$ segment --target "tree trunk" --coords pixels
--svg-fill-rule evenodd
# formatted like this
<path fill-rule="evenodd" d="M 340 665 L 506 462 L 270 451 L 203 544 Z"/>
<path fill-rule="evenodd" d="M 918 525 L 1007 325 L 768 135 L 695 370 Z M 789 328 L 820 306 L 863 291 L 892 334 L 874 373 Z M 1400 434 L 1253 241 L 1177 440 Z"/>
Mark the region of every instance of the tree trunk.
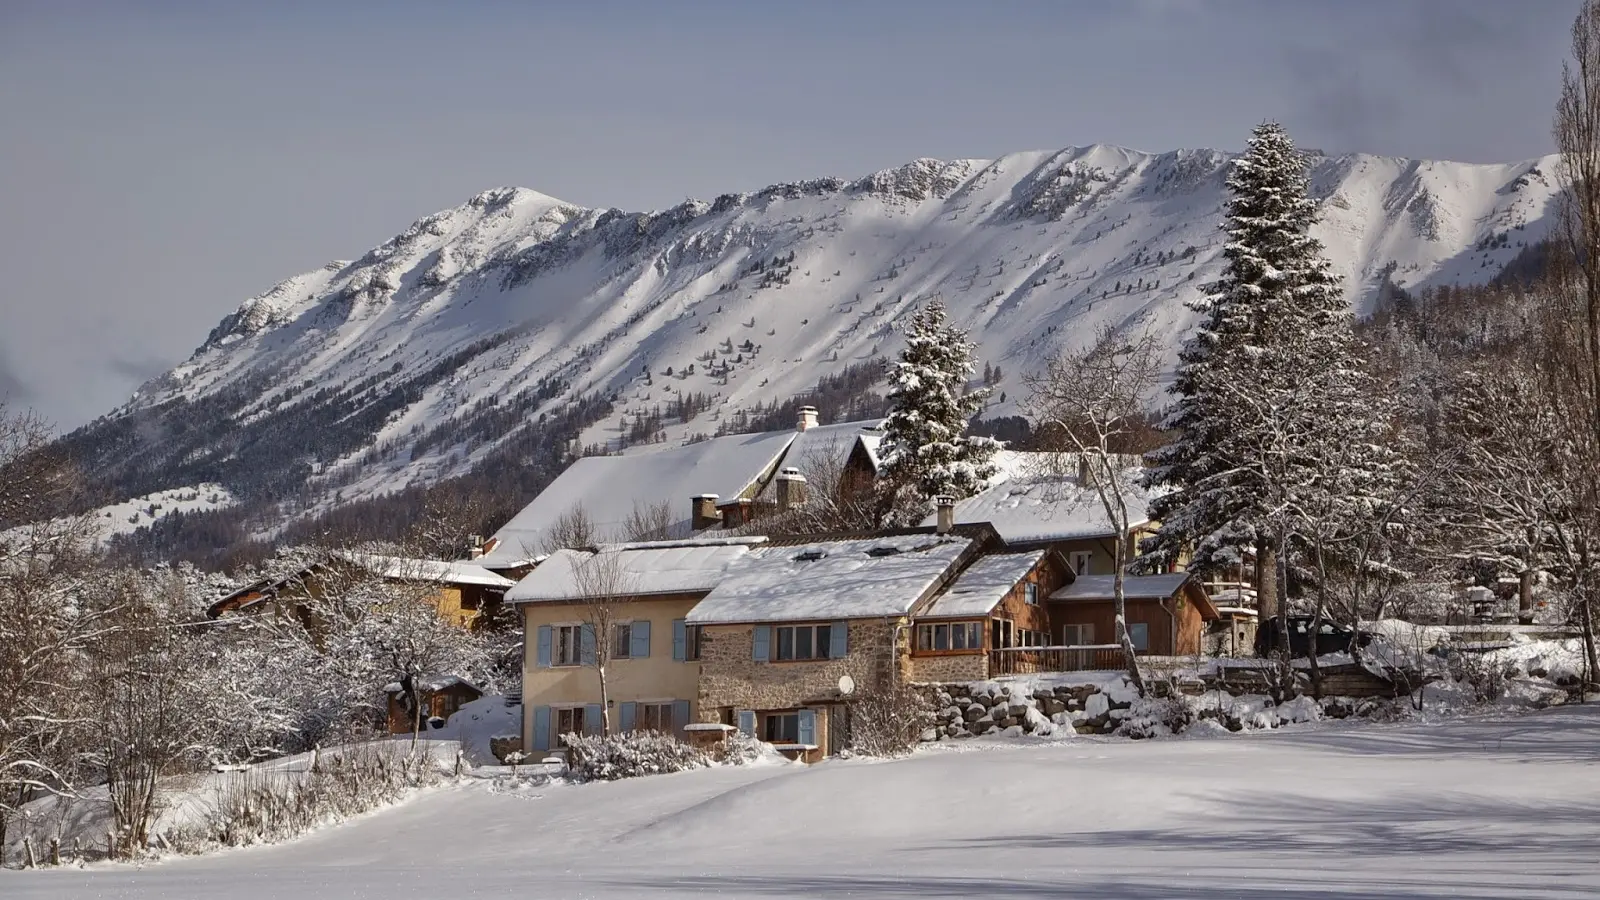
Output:
<path fill-rule="evenodd" d="M 1533 569 L 1524 569 L 1519 575 L 1518 600 L 1518 620 L 1520 624 L 1527 625 L 1533 624 L 1534 616 L 1533 589 Z"/>
<path fill-rule="evenodd" d="M 1140 696 L 1145 696 L 1146 692 L 1135 649 L 1132 643 L 1127 627 L 1125 593 L 1123 567 L 1118 563 L 1114 568 L 1113 581 L 1115 628 L 1117 638 L 1122 647 L 1130 680 Z M 1115 548 L 1119 561 L 1124 553 L 1125 536 L 1119 534 Z"/>
<path fill-rule="evenodd" d="M 1279 614 L 1280 610 L 1277 586 L 1277 556 L 1273 547 L 1269 541 L 1262 541 L 1257 544 L 1255 583 L 1259 620 L 1266 621 Z"/>
<path fill-rule="evenodd" d="M 599 682 L 601 717 L 602 734 L 608 737 L 611 733 L 610 716 L 610 708 L 607 673 L 605 665 L 598 665 L 597 669 Z"/>
<path fill-rule="evenodd" d="M 1587 592 L 1581 601 L 1582 609 L 1582 626 L 1586 666 L 1588 670 L 1584 685 L 1581 689 L 1580 702 L 1585 700 L 1591 688 L 1600 678 L 1600 659 L 1597 659 L 1592 597 Z"/>

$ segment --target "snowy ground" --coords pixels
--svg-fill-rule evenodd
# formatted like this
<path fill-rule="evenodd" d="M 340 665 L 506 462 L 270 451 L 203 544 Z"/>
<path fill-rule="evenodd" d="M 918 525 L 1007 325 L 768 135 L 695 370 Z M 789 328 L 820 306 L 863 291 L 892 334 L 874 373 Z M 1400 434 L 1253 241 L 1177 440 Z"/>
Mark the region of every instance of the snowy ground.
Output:
<path fill-rule="evenodd" d="M 617 783 L 500 792 L 483 781 L 429 791 L 408 803 L 288 844 L 136 867 L 0 873 L 0 894 L 8 898 L 96 898 L 689 897 L 960 897 L 1257 898 L 1590 897 L 1600 894 L 1600 706 L 1431 724 L 1369 725 L 1147 742 L 1083 740 L 1054 744 L 967 744 L 895 762 L 717 769 Z"/>

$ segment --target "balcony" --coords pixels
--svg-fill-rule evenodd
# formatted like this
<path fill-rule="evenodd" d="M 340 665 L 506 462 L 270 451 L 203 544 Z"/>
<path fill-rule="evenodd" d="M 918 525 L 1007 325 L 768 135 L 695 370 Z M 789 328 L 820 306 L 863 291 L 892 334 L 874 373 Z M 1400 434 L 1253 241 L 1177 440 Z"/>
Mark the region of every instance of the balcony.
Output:
<path fill-rule="evenodd" d="M 1088 671 L 1116 671 L 1126 668 L 1121 646 L 1115 644 L 1098 645 L 1025 647 L 1000 648 L 989 652 L 990 677 L 1044 673 Z"/>

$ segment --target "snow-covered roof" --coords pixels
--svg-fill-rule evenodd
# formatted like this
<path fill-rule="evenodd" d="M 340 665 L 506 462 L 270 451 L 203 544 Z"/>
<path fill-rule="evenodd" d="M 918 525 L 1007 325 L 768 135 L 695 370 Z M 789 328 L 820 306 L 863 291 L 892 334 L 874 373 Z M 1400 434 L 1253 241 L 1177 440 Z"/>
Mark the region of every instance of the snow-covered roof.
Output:
<path fill-rule="evenodd" d="M 1138 576 L 1124 575 L 1124 596 L 1129 599 L 1163 599 L 1173 596 L 1190 578 L 1189 573 L 1179 573 Z M 1114 599 L 1114 575 L 1079 575 L 1073 583 L 1053 592 L 1048 599 L 1060 601 L 1097 601 Z"/>
<path fill-rule="evenodd" d="M 688 622 L 700 624 L 869 618 L 905 615 L 935 587 L 973 542 L 968 538 L 924 533 L 761 546 L 729 566 L 722 581 L 688 614 Z"/>
<path fill-rule="evenodd" d="M 482 690 L 466 679 L 456 675 L 430 674 L 416 676 L 414 681 L 418 689 L 425 692 L 435 692 L 459 685 L 469 688 L 482 694 Z M 386 693 L 395 693 L 403 690 L 402 685 L 397 681 L 386 684 L 381 690 Z"/>
<path fill-rule="evenodd" d="M 1040 473 L 1029 459 L 1037 454 L 1003 452 L 996 457 L 1001 469 L 989 487 L 975 495 L 957 502 L 954 512 L 956 524 L 991 523 L 1007 544 L 1025 544 L 1113 536 L 1116 532 L 1093 486 L 1081 485 L 1076 475 Z M 1149 493 L 1132 482 L 1131 472 L 1122 489 L 1131 528 L 1148 523 Z M 931 525 L 937 522 L 937 514 L 926 517 L 923 524 Z"/>
<path fill-rule="evenodd" d="M 755 497 L 777 471 L 779 461 L 804 469 L 806 457 L 834 446 L 847 455 L 857 434 L 877 420 L 812 427 L 803 432 L 793 430 L 726 436 L 665 449 L 648 449 L 620 456 L 588 457 L 577 460 L 495 534 L 498 544 L 478 562 L 492 568 L 511 568 L 531 561 L 541 548 L 541 540 L 558 519 L 580 504 L 602 540 L 618 540 L 633 509 L 666 503 L 671 512 L 673 536 L 690 534 L 691 498 L 714 493 L 723 504 L 748 493 Z"/>
<path fill-rule="evenodd" d="M 931 618 L 979 616 L 989 614 L 1013 588 L 1043 559 L 1046 551 L 1039 550 L 1025 553 L 997 554 L 981 557 L 959 575 L 953 584 L 920 615 Z"/>
<path fill-rule="evenodd" d="M 602 547 L 598 551 L 563 549 L 553 554 L 506 593 L 508 603 L 564 602 L 585 599 L 583 566 L 591 565 L 596 554 L 607 554 L 614 563 L 617 583 L 612 589 L 622 596 L 641 596 L 706 592 L 717 585 L 729 565 L 766 540 L 763 536 L 735 539 L 717 539 L 709 541 L 645 542 Z"/>
<path fill-rule="evenodd" d="M 873 430 L 881 420 L 868 420 L 813 427 L 803 432 L 797 432 L 782 458 L 781 468 L 795 467 L 804 477 L 816 477 L 815 469 L 820 464 L 830 466 L 835 471 L 841 471 L 858 441 L 869 440 L 875 446 L 882 436 Z M 771 499 L 775 492 L 775 482 L 769 481 L 758 495 L 757 499 Z"/>
<path fill-rule="evenodd" d="M 511 587 L 515 582 L 496 573 L 474 562 L 429 560 L 356 553 L 341 553 L 341 557 L 365 569 L 378 577 L 385 579 L 505 588 Z"/>

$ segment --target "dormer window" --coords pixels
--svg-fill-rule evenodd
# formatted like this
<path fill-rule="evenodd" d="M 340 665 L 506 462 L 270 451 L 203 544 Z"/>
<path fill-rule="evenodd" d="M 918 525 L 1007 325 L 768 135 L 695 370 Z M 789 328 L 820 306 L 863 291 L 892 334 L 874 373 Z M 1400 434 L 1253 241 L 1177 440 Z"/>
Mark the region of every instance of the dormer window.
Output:
<path fill-rule="evenodd" d="M 871 548 L 866 551 L 867 556 L 877 558 L 895 555 L 901 552 L 899 548 L 888 546 L 881 546 Z"/>
<path fill-rule="evenodd" d="M 826 550 L 805 550 L 793 557 L 794 561 L 802 562 L 819 561 L 823 559 L 828 555 Z"/>

